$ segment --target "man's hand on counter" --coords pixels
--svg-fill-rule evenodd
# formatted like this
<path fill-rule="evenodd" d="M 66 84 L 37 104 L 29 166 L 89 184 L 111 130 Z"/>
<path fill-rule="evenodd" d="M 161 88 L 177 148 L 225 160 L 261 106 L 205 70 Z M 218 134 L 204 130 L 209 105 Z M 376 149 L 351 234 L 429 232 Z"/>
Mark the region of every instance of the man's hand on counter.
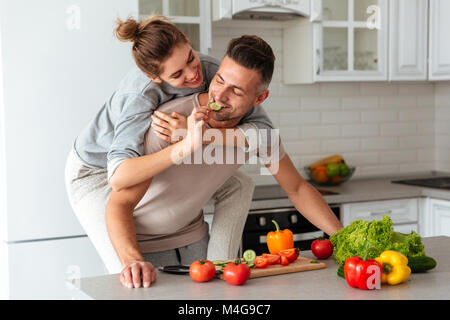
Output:
<path fill-rule="evenodd" d="M 156 270 L 152 264 L 152 263 L 144 261 L 133 261 L 126 264 L 120 275 L 120 280 L 123 285 L 128 288 L 139 288 L 142 286 L 146 288 L 150 287 L 151 283 L 156 280 Z"/>

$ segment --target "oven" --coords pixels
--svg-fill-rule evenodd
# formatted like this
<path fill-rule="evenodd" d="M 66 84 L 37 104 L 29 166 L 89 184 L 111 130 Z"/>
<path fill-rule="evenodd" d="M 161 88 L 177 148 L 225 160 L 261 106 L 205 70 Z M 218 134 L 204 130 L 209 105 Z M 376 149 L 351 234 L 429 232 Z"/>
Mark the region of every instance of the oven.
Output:
<path fill-rule="evenodd" d="M 265 209 L 250 210 L 247 219 L 244 229 L 241 246 L 241 253 L 248 249 L 253 249 L 258 256 L 264 253 L 269 253 L 266 240 L 267 233 L 276 230 L 275 226 L 272 222 L 273 219 L 278 223 L 281 230 L 288 229 L 293 232 L 294 242 L 294 246 L 302 250 L 310 250 L 311 244 L 316 238 L 320 237 L 329 238 L 326 234 L 312 224 L 292 206 L 288 207 L 284 207 Z M 331 209 L 340 221 L 340 205 L 329 205 Z"/>

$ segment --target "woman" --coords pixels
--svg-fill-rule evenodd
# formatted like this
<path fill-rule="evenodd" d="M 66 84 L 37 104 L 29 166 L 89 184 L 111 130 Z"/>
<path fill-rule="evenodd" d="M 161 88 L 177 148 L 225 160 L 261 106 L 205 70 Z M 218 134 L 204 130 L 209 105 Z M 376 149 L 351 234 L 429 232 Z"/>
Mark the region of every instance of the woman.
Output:
<path fill-rule="evenodd" d="M 171 147 L 150 155 L 143 155 L 143 144 L 144 136 L 150 125 L 152 114 L 159 105 L 174 98 L 206 91 L 219 66 L 219 62 L 215 58 L 195 53 L 187 37 L 162 16 L 153 16 L 142 22 L 129 19 L 124 22 L 119 19 L 116 31 L 117 38 L 122 41 L 133 41 L 132 52 L 136 65 L 121 82 L 118 88 L 100 110 L 94 119 L 81 133 L 76 139 L 66 164 L 66 186 L 72 208 L 110 273 L 120 273 L 123 267 L 109 239 L 105 224 L 105 206 L 112 193 L 144 183 L 151 177 L 167 168 L 171 151 Z M 248 194 L 249 203 L 253 191 L 251 179 L 238 171 L 233 177 L 238 180 L 240 186 L 247 186 L 242 192 Z M 175 113 L 171 115 L 180 120 L 177 125 L 186 129 L 186 119 Z M 259 122 L 255 125 L 271 128 L 271 124 Z M 234 240 L 233 251 L 237 253 L 238 243 Z M 251 121 L 252 114 L 246 116 Z M 159 166 L 153 164 L 156 159 Z M 215 240 L 211 237 L 210 244 Z"/>

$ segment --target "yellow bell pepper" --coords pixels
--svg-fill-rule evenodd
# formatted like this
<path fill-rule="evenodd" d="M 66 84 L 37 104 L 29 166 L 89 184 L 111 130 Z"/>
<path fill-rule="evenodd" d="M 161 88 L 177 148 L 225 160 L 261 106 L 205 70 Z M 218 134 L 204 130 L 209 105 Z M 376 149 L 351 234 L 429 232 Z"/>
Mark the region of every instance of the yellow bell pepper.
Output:
<path fill-rule="evenodd" d="M 411 269 L 408 266 L 408 258 L 399 252 L 391 250 L 387 250 L 382 252 L 380 256 L 374 259 L 382 264 L 382 271 L 381 282 L 391 284 L 389 285 L 394 285 L 402 283 L 408 279 L 411 273 Z"/>

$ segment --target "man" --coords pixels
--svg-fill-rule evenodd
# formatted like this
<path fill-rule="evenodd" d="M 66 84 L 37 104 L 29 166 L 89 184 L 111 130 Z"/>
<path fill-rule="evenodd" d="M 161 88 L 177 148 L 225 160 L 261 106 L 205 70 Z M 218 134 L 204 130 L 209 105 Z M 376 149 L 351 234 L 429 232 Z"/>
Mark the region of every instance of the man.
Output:
<path fill-rule="evenodd" d="M 166 169 L 146 182 L 118 193 L 110 199 L 106 215 L 108 231 L 111 241 L 119 256 L 128 256 L 127 261 L 121 275 L 121 282 L 128 287 L 147 287 L 157 278 L 153 264 L 174 264 L 179 263 L 188 264 L 199 258 L 205 258 L 205 242 L 189 252 L 183 257 L 178 249 L 176 259 L 166 259 L 174 250 L 161 250 L 161 248 L 178 248 L 194 242 L 192 236 L 198 241 L 208 232 L 204 225 L 201 209 L 218 187 L 230 177 L 242 164 L 233 156 L 234 162 L 198 164 L 196 155 L 212 154 L 210 146 L 203 146 L 195 139 L 202 136 L 206 125 L 225 133 L 226 129 L 235 127 L 250 109 L 259 105 L 269 96 L 268 86 L 271 80 L 275 58 L 269 45 L 263 40 L 255 36 L 243 36 L 230 42 L 227 53 L 210 85 L 209 92 L 175 100 L 160 107 L 160 111 L 170 114 L 176 109 L 181 114 L 188 115 L 188 132 L 185 138 L 174 145 L 170 165 L 165 162 Z M 259 157 L 263 158 L 266 166 L 284 190 L 296 208 L 313 224 L 330 235 L 338 231 L 342 226 L 317 190 L 307 183 L 299 174 L 277 139 L 273 140 L 269 135 L 262 135 L 263 144 L 254 145 L 255 127 L 248 127 L 232 136 L 223 134 L 224 146 L 216 148 L 214 158 L 227 158 L 228 150 L 240 150 L 233 147 L 239 140 L 246 139 L 248 146 L 247 151 L 257 150 Z M 169 143 L 161 139 L 156 139 L 155 124 L 148 132 L 145 144 L 145 153 L 153 153 L 167 147 Z M 213 112 L 205 106 L 211 99 L 223 107 L 219 112 Z M 164 243 L 165 237 L 157 235 L 178 235 L 176 243 Z M 111 215 L 125 217 L 121 220 L 110 220 Z M 261 152 L 265 144 L 270 145 L 269 152 Z M 223 238 L 230 237 L 230 233 L 224 232 Z M 220 228 L 211 232 L 221 232 Z M 195 252 L 203 253 L 196 257 Z M 225 149 L 222 155 L 216 155 Z M 191 234 L 184 239 L 184 234 Z M 226 226 L 226 221 L 220 225 Z"/>

